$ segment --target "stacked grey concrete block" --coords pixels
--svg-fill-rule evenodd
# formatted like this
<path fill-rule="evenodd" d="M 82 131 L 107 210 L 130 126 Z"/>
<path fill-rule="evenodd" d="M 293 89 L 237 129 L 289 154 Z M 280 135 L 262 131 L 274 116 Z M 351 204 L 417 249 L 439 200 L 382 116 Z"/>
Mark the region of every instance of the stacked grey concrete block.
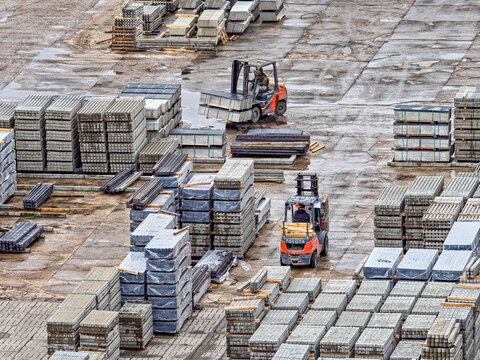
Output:
<path fill-rule="evenodd" d="M 357 295 L 377 295 L 381 296 L 383 300 L 387 298 L 391 290 L 391 281 L 387 280 L 363 280 L 357 292 Z"/>
<path fill-rule="evenodd" d="M 101 350 L 105 352 L 108 360 L 118 360 L 120 357 L 120 342 L 119 319 L 119 313 L 112 311 L 104 311 L 94 310 L 87 315 L 80 325 L 80 350 Z"/>
<path fill-rule="evenodd" d="M 134 252 L 144 252 L 146 246 L 151 240 L 165 231 L 175 228 L 177 221 L 175 216 L 167 214 L 161 213 L 149 213 L 143 221 L 131 232 L 130 237 L 130 250 Z"/>
<path fill-rule="evenodd" d="M 192 312 L 192 300 L 191 263 L 191 247 L 189 241 L 189 234 L 188 230 L 181 231 L 171 230 L 164 230 L 152 239 L 145 248 L 145 256 L 147 259 L 147 300 L 151 301 L 153 306 L 153 328 L 155 332 L 177 334 L 181 329 L 184 323 L 190 316 Z"/>
<path fill-rule="evenodd" d="M 404 321 L 412 311 L 417 299 L 415 296 L 394 296 L 390 294 L 388 298 L 385 301 L 380 310 L 380 312 L 385 313 L 393 313 L 393 312 L 402 314 L 402 318 Z"/>
<path fill-rule="evenodd" d="M 17 170 L 21 172 L 27 171 L 40 172 L 44 172 L 46 165 L 45 117 L 46 108 L 53 102 L 52 96 L 44 95 L 31 95 L 15 108 L 15 136 L 17 156 Z"/>
<path fill-rule="evenodd" d="M 105 118 L 105 112 L 111 107 L 115 100 L 115 97 L 91 97 L 77 113 L 80 150 L 82 161 L 82 170 L 86 173 L 101 173 L 105 174 L 110 172 L 110 161 L 108 151 Z"/>
<path fill-rule="evenodd" d="M 408 188 L 404 186 L 387 186 L 382 192 L 375 205 L 374 229 L 375 243 L 375 247 L 396 247 L 400 248 L 405 246 L 405 242 L 404 237 L 405 233 L 404 222 L 405 194 Z"/>
<path fill-rule="evenodd" d="M 225 28 L 225 13 L 224 9 L 205 9 L 201 14 L 198 19 L 197 28 L 197 39 L 202 42 L 209 43 L 215 46 L 219 43 L 220 39 L 220 34 Z"/>
<path fill-rule="evenodd" d="M 299 324 L 289 336 L 285 343 L 290 344 L 307 345 L 309 346 L 310 354 L 314 358 L 318 358 L 320 350 L 320 342 L 326 333 L 327 329 L 324 327 L 309 326 L 301 324 Z"/>
<path fill-rule="evenodd" d="M 143 27 L 146 35 L 158 33 L 157 29 L 161 26 L 163 18 L 166 12 L 166 5 L 144 5 L 143 20 Z"/>
<path fill-rule="evenodd" d="M 418 280 L 429 281 L 433 267 L 438 258 L 438 250 L 432 249 L 409 249 L 397 268 L 396 275 L 396 279 L 411 280 Z"/>
<path fill-rule="evenodd" d="M 117 268 L 111 267 L 93 267 L 87 275 L 84 280 L 87 281 L 93 281 L 108 282 L 108 292 L 109 304 L 108 309 L 112 311 L 119 311 L 121 302 L 120 281 L 120 273 Z"/>
<path fill-rule="evenodd" d="M 265 298 L 258 298 L 252 299 L 248 297 L 244 299 L 239 298 L 233 301 L 229 306 L 225 307 L 226 324 L 227 338 L 226 342 L 227 348 L 227 356 L 231 359 L 246 359 L 250 358 L 249 350 L 249 340 L 259 327 L 262 320 L 266 316 L 265 305 Z M 286 331 L 288 331 L 288 326 L 284 324 Z"/>
<path fill-rule="evenodd" d="M 214 179 L 214 245 L 215 249 L 226 250 L 230 250 L 236 257 L 243 258 L 245 254 L 254 241 L 256 232 L 255 223 L 255 215 L 254 196 L 255 192 L 253 184 L 253 161 L 249 160 L 228 160 L 222 167 Z"/>
<path fill-rule="evenodd" d="M 406 340 L 402 340 L 398 342 L 398 343 L 390 358 L 392 360 L 418 360 L 421 358 L 421 354 L 422 350 L 421 345 L 424 341 Z"/>
<path fill-rule="evenodd" d="M 153 327 L 152 304 L 146 301 L 127 301 L 120 310 L 119 315 L 120 345 L 120 349 L 145 349 L 153 335 Z"/>
<path fill-rule="evenodd" d="M 424 244 L 424 247 L 434 249 L 443 249 L 443 244 L 453 224 L 457 219 L 463 207 L 464 201 L 464 197 L 447 197 L 441 196 L 435 198 L 423 216 L 422 220 Z"/>
<path fill-rule="evenodd" d="M 310 311 L 335 311 L 338 317 L 345 309 L 347 305 L 347 296 L 344 294 L 327 294 L 321 293 L 316 299 L 312 306 Z"/>
<path fill-rule="evenodd" d="M 110 285 L 108 281 L 84 281 L 78 285 L 77 288 L 72 291 L 72 294 L 83 295 L 94 295 L 96 300 L 96 310 L 109 310 L 110 304 L 109 291 Z"/>
<path fill-rule="evenodd" d="M 250 23 L 255 21 L 259 17 L 260 11 L 259 0 L 254 0 L 252 1 L 237 1 L 232 7 L 229 12 L 227 25 L 226 29 L 229 34 L 240 34 L 244 32 L 248 27 Z"/>
<path fill-rule="evenodd" d="M 16 179 L 17 181 L 16 166 L 16 158 L 14 134 L 14 130 L 4 129 L 0 129 L 0 205 L 4 204 L 14 193 L 17 188 Z"/>
<path fill-rule="evenodd" d="M 123 304 L 127 301 L 142 300 L 146 300 L 146 259 L 143 252 L 134 252 L 130 251 L 119 266 L 120 274 L 121 299 Z"/>
<path fill-rule="evenodd" d="M 224 158 L 226 151 L 226 142 L 225 129 L 190 129 L 176 128 L 171 131 L 169 136 L 177 139 L 179 145 L 178 152 L 185 154 L 189 157 L 194 158 Z"/>
<path fill-rule="evenodd" d="M 281 344 L 285 342 L 289 334 L 288 325 L 283 325 L 261 324 L 255 332 L 250 338 L 248 342 L 250 355 L 250 360 L 267 360 L 272 359 L 275 353 L 279 348 Z"/>
<path fill-rule="evenodd" d="M 279 348 L 272 359 L 273 360 L 308 360 L 310 353 L 310 345 L 294 344 L 289 344 L 283 343 Z"/>
<path fill-rule="evenodd" d="M 389 329 L 393 330 L 394 336 L 397 338 L 399 338 L 401 334 L 402 320 L 403 317 L 401 313 L 397 312 L 385 313 L 379 312 L 381 313 L 373 313 L 367 325 L 367 328 L 384 329 Z"/>
<path fill-rule="evenodd" d="M 469 262 L 473 255 L 472 251 L 450 250 L 444 250 L 435 264 L 432 271 L 432 280 L 437 281 L 458 281 L 463 274 Z"/>
<path fill-rule="evenodd" d="M 473 196 L 479 184 L 480 178 L 476 176 L 459 176 L 455 177 L 452 177 L 441 194 L 442 197 L 461 197 L 465 200 Z"/>
<path fill-rule="evenodd" d="M 455 128 L 454 132 L 455 142 L 455 160 L 467 162 L 478 162 L 480 159 L 480 154 L 478 151 L 480 143 L 479 133 L 480 127 L 480 117 L 479 113 L 480 103 L 479 94 L 480 88 L 467 87 L 469 88 L 460 88 L 454 99 Z"/>
<path fill-rule="evenodd" d="M 264 22 L 276 22 L 282 20 L 286 13 L 286 9 L 284 5 L 284 0 L 260 0 L 259 5 L 260 15 L 260 19 Z"/>
<path fill-rule="evenodd" d="M 15 113 L 14 111 L 17 105 L 17 103 L 13 102 L 9 102 L 1 101 L 0 104 L 0 128 L 5 129 L 13 129 L 14 127 L 14 119 Z"/>
<path fill-rule="evenodd" d="M 308 293 L 310 302 L 314 301 L 320 293 L 322 284 L 322 278 L 294 278 L 290 284 L 285 292 L 288 293 Z"/>
<path fill-rule="evenodd" d="M 362 331 L 366 328 L 369 321 L 372 315 L 372 313 L 365 311 L 346 311 L 342 312 L 339 317 L 336 323 L 335 322 L 335 326 L 346 327 L 358 327 Z"/>
<path fill-rule="evenodd" d="M 335 326 L 330 328 L 326 334 L 323 338 L 320 343 L 320 355 L 323 357 L 329 357 L 333 354 L 338 357 L 345 357 L 350 358 L 354 357 L 355 348 L 355 344 L 358 339 L 360 335 L 360 328 L 354 327 L 339 327 Z"/>
<path fill-rule="evenodd" d="M 106 124 L 108 148 L 111 172 L 119 172 L 131 166 L 136 163 L 139 153 L 147 142 L 147 135 L 145 115 L 145 99 L 142 97 L 121 97 L 114 102 L 107 110 L 104 117 Z"/>
<path fill-rule="evenodd" d="M 213 243 L 212 232 L 213 228 L 212 224 L 213 218 L 213 186 L 214 173 L 195 173 L 191 178 L 183 187 L 181 203 L 181 215 L 182 227 L 189 227 L 190 235 L 190 239 L 192 246 L 192 257 L 200 258 L 212 247 Z"/>
<path fill-rule="evenodd" d="M 252 117 L 252 100 L 251 96 L 245 96 L 233 93 L 224 92 L 215 90 L 211 90 L 207 91 L 203 91 L 200 97 L 199 114 L 207 117 L 208 118 L 213 118 L 233 122 L 248 122 Z"/>
<path fill-rule="evenodd" d="M 455 222 L 452 227 L 443 245 L 444 250 L 468 250 L 478 252 L 478 249 L 480 241 L 480 222 Z"/>
<path fill-rule="evenodd" d="M 50 355 L 57 351 L 75 351 L 78 349 L 80 342 L 80 323 L 87 315 L 91 309 L 83 307 L 71 308 L 61 307 L 51 315 L 47 321 L 47 331 L 48 353 Z"/>
<path fill-rule="evenodd" d="M 480 219 L 480 205 L 479 207 L 480 202 L 478 198 L 471 198 L 466 201 L 466 202 L 458 217 L 457 221 L 462 222 L 478 222 Z"/>
<path fill-rule="evenodd" d="M 463 354 L 462 347 L 463 337 L 460 333 L 460 325 L 453 319 L 437 318 L 427 334 L 426 345 L 422 347 L 421 358 L 424 359 L 461 359 Z"/>
<path fill-rule="evenodd" d="M 61 95 L 46 109 L 45 115 L 46 123 L 45 122 L 46 138 L 47 162 L 47 172 L 53 172 L 70 173 L 76 171 L 81 165 L 77 119 L 77 112 L 82 106 L 84 101 L 83 96 L 75 96 Z"/>
<path fill-rule="evenodd" d="M 432 326 L 437 316 L 438 315 L 424 314 L 409 314 L 402 328 L 402 339 L 411 339 L 426 340 L 428 331 Z"/>
<path fill-rule="evenodd" d="M 423 248 L 424 244 L 423 237 L 423 223 L 422 221 L 423 213 L 428 210 L 430 204 L 441 192 L 444 184 L 444 180 L 443 176 L 419 176 L 414 181 L 405 194 L 405 227 L 406 243 L 407 249 L 412 248 Z"/>
<path fill-rule="evenodd" d="M 396 270 L 401 260 L 403 253 L 403 248 L 379 248 L 375 247 L 372 251 L 368 258 L 363 267 L 363 274 L 364 278 L 369 279 L 393 279 L 396 273 Z"/>
<path fill-rule="evenodd" d="M 397 105 L 394 110 L 394 143 L 395 147 L 394 156 L 394 161 L 399 162 L 450 162 L 453 148 L 451 137 L 451 108 L 446 106 L 401 105 Z"/>
<path fill-rule="evenodd" d="M 394 333 L 392 329 L 387 329 L 367 328 L 362 333 L 356 342 L 355 347 L 355 357 L 361 357 L 381 359 L 389 359 L 395 347 Z"/>
<path fill-rule="evenodd" d="M 163 224 L 161 228 L 174 228 L 178 223 L 176 217 L 167 213 L 163 213 L 163 211 L 172 213 L 176 210 L 175 205 L 175 199 L 173 191 L 162 191 L 144 210 L 130 209 L 130 231 L 134 232 L 147 217 L 148 215 L 155 214 L 160 216 L 156 216 L 162 225 Z M 133 247 L 134 245 L 132 242 L 131 244 Z"/>
<path fill-rule="evenodd" d="M 178 144 L 176 138 L 157 138 L 149 141 L 147 145 L 143 148 L 139 155 L 138 161 L 139 165 L 139 170 L 147 174 L 151 174 L 153 168 L 158 161 L 160 161 L 163 156 L 167 154 L 173 153 L 176 151 Z"/>

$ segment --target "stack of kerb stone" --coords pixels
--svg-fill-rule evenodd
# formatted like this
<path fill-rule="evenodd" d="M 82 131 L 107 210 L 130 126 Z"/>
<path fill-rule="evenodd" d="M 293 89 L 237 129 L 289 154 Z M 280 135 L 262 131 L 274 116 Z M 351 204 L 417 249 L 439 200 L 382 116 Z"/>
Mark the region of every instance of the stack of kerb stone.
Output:
<path fill-rule="evenodd" d="M 16 166 L 16 159 L 14 135 L 14 130 L 4 129 L 0 129 L 0 205 L 4 204 L 14 193 L 17 188 L 16 179 L 17 181 Z"/>
<path fill-rule="evenodd" d="M 214 179 L 214 249 L 227 250 L 231 251 L 236 256 L 242 259 L 253 242 L 255 237 L 255 208 L 254 200 L 255 190 L 253 184 L 253 161 L 249 160 L 228 160 L 222 167 Z"/>
<path fill-rule="evenodd" d="M 109 305 L 108 309 L 112 311 L 119 311 L 121 303 L 120 282 L 120 273 L 118 269 L 114 267 L 93 267 L 87 275 L 84 280 L 87 281 L 99 281 L 108 283 L 108 291 Z"/>
<path fill-rule="evenodd" d="M 31 95 L 15 108 L 15 136 L 17 156 L 17 171 L 23 171 L 44 172 L 46 165 L 45 117 L 45 112 L 47 108 L 52 102 L 53 98 L 47 95 Z"/>
<path fill-rule="evenodd" d="M 108 144 L 108 148 L 111 171 L 115 173 L 122 171 L 130 167 L 136 163 L 139 153 L 147 142 L 147 135 L 145 115 L 145 99 L 142 97 L 123 97 L 116 100 L 114 104 L 105 112 L 105 116 Z"/>
<path fill-rule="evenodd" d="M 423 224 L 422 220 L 424 212 L 427 211 L 432 201 L 441 193 L 444 183 L 444 176 L 418 176 L 414 181 L 405 194 L 405 220 L 406 248 L 423 248 L 424 244 L 423 237 Z"/>
<path fill-rule="evenodd" d="M 80 323 L 80 350 L 101 350 L 105 352 L 108 359 L 111 360 L 116 360 L 120 358 L 120 342 L 119 319 L 119 313 L 112 311 L 104 311 L 94 310 Z"/>
<path fill-rule="evenodd" d="M 405 245 L 404 237 L 405 233 L 404 222 L 405 194 L 408 188 L 404 186 L 388 186 L 382 192 L 375 205 L 375 210 L 374 225 L 375 247 L 404 247 Z"/>
<path fill-rule="evenodd" d="M 151 339 L 153 335 L 152 304 L 146 301 L 127 301 L 122 307 L 119 314 L 120 346 L 121 349 L 137 349 L 141 350 L 145 349 L 148 343 Z"/>
<path fill-rule="evenodd" d="M 480 96 L 480 87 L 470 88 L 461 88 L 456 95 L 454 99 L 455 113 L 455 127 L 454 131 L 455 143 L 455 160 L 458 161 L 479 163 L 480 157 Z"/>
<path fill-rule="evenodd" d="M 105 113 L 115 101 L 115 97 L 94 97 L 89 99 L 81 109 L 77 112 L 79 138 L 83 172 L 88 173 L 101 173 L 106 174 L 110 172 L 110 161 L 108 151 L 105 118 Z"/>

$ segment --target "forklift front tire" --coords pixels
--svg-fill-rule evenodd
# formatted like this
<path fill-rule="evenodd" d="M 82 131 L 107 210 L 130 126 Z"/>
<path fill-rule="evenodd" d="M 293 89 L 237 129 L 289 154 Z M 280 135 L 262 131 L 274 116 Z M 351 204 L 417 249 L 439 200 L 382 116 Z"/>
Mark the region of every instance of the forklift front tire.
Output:
<path fill-rule="evenodd" d="M 256 123 L 260 120 L 262 113 L 261 108 L 258 106 L 254 106 L 252 110 L 252 116 L 251 121 L 252 123 Z"/>
<path fill-rule="evenodd" d="M 280 116 L 284 115 L 287 109 L 287 105 L 285 100 L 280 100 L 276 105 L 275 111 L 276 115 Z"/>
<path fill-rule="evenodd" d="M 325 236 L 324 242 L 321 253 L 321 256 L 327 256 L 328 254 L 328 236 Z"/>
<path fill-rule="evenodd" d="M 315 250 L 312 254 L 310 261 L 310 267 L 312 268 L 316 268 L 317 262 L 317 253 Z"/>

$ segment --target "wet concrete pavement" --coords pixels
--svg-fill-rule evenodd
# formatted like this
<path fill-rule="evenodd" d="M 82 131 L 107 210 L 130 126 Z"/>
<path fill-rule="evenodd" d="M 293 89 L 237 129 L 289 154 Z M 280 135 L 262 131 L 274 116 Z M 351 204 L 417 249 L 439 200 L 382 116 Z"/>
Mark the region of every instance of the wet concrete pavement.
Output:
<path fill-rule="evenodd" d="M 478 2 L 473 0 L 452 2 L 444 0 L 357 1 L 345 0 L 288 2 L 287 18 L 280 24 L 254 24 L 234 42 L 219 47 L 216 56 L 202 53 L 190 54 L 148 52 L 131 54 L 114 53 L 95 41 L 109 37 L 101 30 L 109 27 L 122 1 L 79 2 L 72 0 L 63 12 L 65 20 L 53 22 L 54 4 L 43 3 L 47 10 L 36 10 L 35 31 L 28 27 L 16 33 L 14 20 L 33 17 L 34 1 L 26 1 L 21 4 L 7 0 L 5 10 L 0 8 L 0 32 L 10 32 L 0 40 L 5 50 L 2 55 L 0 74 L 4 87 L 0 92 L 2 98 L 21 98 L 33 91 L 39 92 L 100 95 L 117 93 L 128 82 L 180 82 L 183 89 L 194 93 L 206 88 L 229 89 L 230 62 L 235 58 L 270 58 L 279 60 L 280 79 L 288 85 L 289 99 L 287 115 L 277 122 L 263 121 L 254 127 L 286 127 L 302 129 L 327 148 L 299 162 L 298 167 L 318 172 L 321 179 L 320 190 L 330 197 L 330 252 L 316 270 L 301 268 L 294 269 L 295 276 L 350 277 L 359 262 L 373 247 L 373 204 L 385 185 L 410 183 L 416 175 L 450 175 L 465 168 L 394 168 L 387 165 L 392 156 L 392 109 L 395 104 L 409 102 L 453 104 L 453 97 L 460 86 L 478 86 L 480 63 L 480 23 L 475 15 L 480 9 Z M 128 195 L 107 196 L 88 192 L 83 199 L 49 199 L 51 207 L 69 207 L 73 212 L 65 219 L 39 219 L 40 224 L 55 225 L 55 231 L 33 246 L 31 254 L 0 255 L 0 296 L 12 298 L 30 297 L 63 298 L 93 265 L 118 265 L 128 250 L 128 212 L 123 204 Z M 238 284 L 254 274 L 264 264 L 279 264 L 278 225 L 282 219 L 284 200 L 293 193 L 296 171 L 287 170 L 285 184 L 260 184 L 272 199 L 271 221 L 261 231 L 245 260 L 247 264 L 234 269 L 229 280 L 206 296 L 203 302 L 209 306 L 221 306 L 229 302 Z M 7 225 L 17 219 L 0 217 L 0 224 Z M 229 138 L 239 130 L 229 129 Z"/>

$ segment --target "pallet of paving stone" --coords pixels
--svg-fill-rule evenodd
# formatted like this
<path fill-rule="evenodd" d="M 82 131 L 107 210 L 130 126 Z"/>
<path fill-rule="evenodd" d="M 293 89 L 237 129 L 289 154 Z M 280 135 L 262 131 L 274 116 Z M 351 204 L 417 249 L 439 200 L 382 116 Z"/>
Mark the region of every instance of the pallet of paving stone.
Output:
<path fill-rule="evenodd" d="M 375 312 L 379 312 L 380 308 L 383 303 L 383 297 L 380 295 L 355 295 L 351 300 L 347 306 L 346 311 L 364 312 L 371 313 Z"/>
<path fill-rule="evenodd" d="M 390 280 L 369 280 L 365 279 L 361 284 L 357 292 L 357 295 L 380 295 L 384 301 L 386 299 L 390 292 L 392 284 Z"/>
<path fill-rule="evenodd" d="M 342 311 L 344 311 L 347 305 L 347 296 L 344 294 L 327 294 L 321 293 L 316 299 L 312 306 L 310 311 L 329 311 L 334 310 L 339 316 Z"/>
<path fill-rule="evenodd" d="M 267 312 L 261 323 L 261 324 L 266 325 L 287 325 L 289 331 L 292 331 L 297 324 L 298 318 L 298 310 L 278 310 L 272 309 Z M 250 294 L 250 296 L 259 296 L 254 294 Z"/>
<path fill-rule="evenodd" d="M 149 166 L 149 171 L 152 171 L 153 166 L 159 161 L 161 160 L 164 155 L 174 153 L 177 147 L 177 142 L 173 139 L 168 138 L 166 139 L 152 139 L 142 150 L 139 155 L 138 159 L 139 165 L 145 164 Z"/>
<path fill-rule="evenodd" d="M 419 123 L 449 123 L 451 120 L 452 108 L 448 106 L 424 105 L 405 105 L 401 104 L 395 106 L 394 111 L 394 120 L 406 123 L 412 122 Z"/>
<path fill-rule="evenodd" d="M 284 293 L 308 293 L 310 302 L 313 302 L 319 294 L 321 290 L 322 282 L 322 278 L 294 278 Z"/>
<path fill-rule="evenodd" d="M 232 160 L 227 161 L 222 167 L 214 179 L 214 183 L 215 189 L 241 189 L 253 173 L 253 161 L 249 160 Z"/>
<path fill-rule="evenodd" d="M 437 196 L 439 196 L 442 190 L 444 183 L 444 176 L 417 176 L 414 181 L 405 194 L 405 201 L 406 205 L 423 206 L 429 206 L 431 201 Z"/>
<path fill-rule="evenodd" d="M 59 308 L 47 319 L 47 332 L 48 354 L 51 355 L 57 351 L 77 351 L 80 343 L 80 336 L 79 331 L 81 322 L 87 315 L 87 310 L 82 308 L 77 309 L 67 308 Z"/>
<path fill-rule="evenodd" d="M 252 117 L 252 110 L 235 111 L 235 110 L 230 111 L 226 109 L 214 107 L 210 107 L 206 105 L 201 104 L 199 105 L 198 114 L 201 115 L 208 117 L 206 118 L 211 118 L 223 120 L 231 122 L 248 122 Z"/>
<path fill-rule="evenodd" d="M 170 137 L 175 137 L 178 141 L 180 147 L 189 146 L 193 146 L 198 147 L 205 146 L 209 147 L 214 146 L 223 147 L 226 142 L 225 130 L 215 129 L 189 129 L 177 128 L 170 131 Z"/>
<path fill-rule="evenodd" d="M 231 302 L 230 304 L 224 308 L 227 322 L 230 321 L 254 321 L 260 318 L 261 315 L 264 311 L 265 303 L 265 299 L 261 298 L 256 299 L 244 299 Z"/>
<path fill-rule="evenodd" d="M 161 26 L 163 18 L 166 12 L 166 5 L 150 5 L 148 6 L 144 6 L 143 20 L 144 22 L 143 27 L 146 35 L 155 34 L 156 30 Z"/>
<path fill-rule="evenodd" d="M 317 310 L 315 311 L 309 311 L 302 316 L 300 323 L 305 326 L 324 327 L 328 330 L 329 328 L 333 326 L 336 321 L 338 316 L 336 311 L 332 310 Z"/>
<path fill-rule="evenodd" d="M 433 267 L 438 258 L 438 250 L 432 249 L 409 249 L 401 261 L 396 270 L 396 279 L 413 280 L 420 280 L 429 281 Z"/>
<path fill-rule="evenodd" d="M 197 21 L 197 17 L 176 17 L 174 22 L 173 23 L 173 24 L 166 25 L 168 29 L 168 33 L 172 36 L 185 36 L 189 37 L 191 34 L 192 29 L 194 29 L 194 26 Z"/>
<path fill-rule="evenodd" d="M 108 310 L 110 306 L 110 299 L 109 297 L 110 285 L 109 281 L 82 281 L 72 292 L 72 294 L 91 295 L 96 295 L 96 309 L 101 310 Z"/>
<path fill-rule="evenodd" d="M 437 150 L 394 150 L 394 161 L 399 162 L 450 162 L 452 157 L 452 151 L 450 150 L 442 151 L 444 150 L 435 151 Z"/>
<path fill-rule="evenodd" d="M 280 345 L 280 346 L 271 359 L 274 360 L 305 360 L 309 359 L 310 353 L 310 346 L 301 344 L 291 343 L 285 343 Z"/>
<path fill-rule="evenodd" d="M 268 324 L 265 325 L 261 324 L 260 326 L 250 338 L 248 342 L 249 348 L 249 352 L 251 353 L 251 357 L 260 355 L 260 357 L 262 353 L 270 354 L 278 349 L 282 343 L 284 343 L 287 338 L 289 334 L 288 327 L 287 325 L 274 325 Z"/>
<path fill-rule="evenodd" d="M 278 283 L 282 291 L 286 290 L 290 284 L 291 280 L 291 268 L 283 266 L 264 266 L 263 268 L 267 270 L 267 283 Z"/>
<path fill-rule="evenodd" d="M 432 273 L 432 280 L 439 281 L 458 281 L 460 277 L 463 273 L 467 265 L 473 254 L 471 251 L 445 250 L 441 254 L 433 268 Z"/>
<path fill-rule="evenodd" d="M 480 217 L 480 201 L 476 198 L 471 198 L 466 201 L 465 205 L 461 211 L 458 217 L 457 221 L 462 222 L 475 222 L 479 221 Z"/>
<path fill-rule="evenodd" d="M 95 295 L 69 294 L 59 306 L 59 308 L 74 309 L 85 309 L 88 313 L 92 310 L 96 309 L 96 299 Z"/>
<path fill-rule="evenodd" d="M 88 353 L 83 352 L 65 351 L 55 351 L 55 353 L 49 358 L 52 360 L 90 360 L 91 358 Z"/>
<path fill-rule="evenodd" d="M 423 290 L 425 286 L 425 282 L 419 281 L 407 281 L 403 280 L 397 282 L 394 287 L 390 293 L 390 296 L 396 297 L 394 296 L 413 297 L 418 298 Z"/>
<path fill-rule="evenodd" d="M 442 137 L 448 137 L 451 131 L 451 123 L 436 123 L 432 124 L 428 123 L 404 123 L 396 120 L 393 124 L 393 131 L 394 135 L 407 136 L 419 136 Z"/>
<path fill-rule="evenodd" d="M 353 357 L 354 353 L 354 346 L 360 335 L 360 329 L 352 327 L 340 327 L 334 326 L 328 330 L 326 334 L 322 339 L 320 343 L 320 352 L 321 356 L 330 356 L 331 354 L 342 355 L 346 357 Z"/>
<path fill-rule="evenodd" d="M 130 237 L 131 246 L 136 247 L 142 247 L 146 246 L 149 242 L 151 240 L 159 234 L 167 229 L 173 229 L 176 224 L 176 220 L 174 216 L 168 214 L 164 214 L 150 213 L 136 228 L 131 234 Z M 145 249 L 141 249 L 142 251 Z"/>
<path fill-rule="evenodd" d="M 356 342 L 355 347 L 355 357 L 368 357 L 385 359 L 389 359 L 395 347 L 395 343 L 393 330 L 378 329 L 372 328 L 367 328 L 362 333 Z"/>
<path fill-rule="evenodd" d="M 170 108 L 181 96 L 181 84 L 151 84 L 129 83 L 122 91 L 121 95 L 131 97 L 135 96 L 139 96 L 143 97 L 147 99 L 165 99 L 171 101 L 169 106 L 167 102 L 167 108 Z"/>
<path fill-rule="evenodd" d="M 119 315 L 120 347 L 122 349 L 145 349 L 153 335 L 152 304 L 146 301 L 126 301 L 120 310 Z"/>
<path fill-rule="evenodd" d="M 112 311 L 118 311 L 120 307 L 121 300 L 120 281 L 120 274 L 117 268 L 113 267 L 93 267 L 90 271 L 86 276 L 84 280 L 87 281 L 95 281 L 108 282 L 108 294 L 109 304 L 108 309 Z"/>
<path fill-rule="evenodd" d="M 119 320 L 119 313 L 112 311 L 102 311 L 94 310 L 87 315 L 80 325 L 80 350 L 104 350 L 109 359 L 118 359 L 120 354 L 120 343 Z"/>
<path fill-rule="evenodd" d="M 477 188 L 480 180 L 476 177 L 453 177 L 448 183 L 445 188 L 441 194 L 442 197 L 463 197 L 464 199 L 471 198 Z"/>
<path fill-rule="evenodd" d="M 297 326 L 287 339 L 286 344 L 291 344 L 308 345 L 310 349 L 310 355 L 314 357 L 318 357 L 319 353 L 319 348 L 320 342 L 323 337 L 326 333 L 327 329 L 323 327 L 312 327 L 301 324 Z"/>
<path fill-rule="evenodd" d="M 402 339 L 426 339 L 428 330 L 431 328 L 437 316 L 435 315 L 428 315 L 410 314 L 407 318 L 402 328 Z"/>
<path fill-rule="evenodd" d="M 405 203 L 405 194 L 408 188 L 409 187 L 403 186 L 387 186 L 382 192 L 375 204 L 375 215 L 382 216 L 398 216 L 404 211 Z"/>
<path fill-rule="evenodd" d="M 241 22 L 245 20 L 250 16 L 251 16 L 254 11 L 259 5 L 259 1 L 257 0 L 252 1 L 238 1 L 234 4 L 230 10 L 228 17 L 228 21 L 236 22 Z"/>
<path fill-rule="evenodd" d="M 251 109 L 252 105 L 252 98 L 249 96 L 244 96 L 239 94 L 220 91 L 214 90 L 208 90 L 206 91 L 202 91 L 200 97 L 200 104 L 204 104 L 208 106 L 216 107 L 231 110 L 241 111 Z M 215 145 L 221 145 L 219 144 L 212 144 Z"/>
<path fill-rule="evenodd" d="M 443 302 L 445 302 L 445 297 L 436 298 L 420 297 L 417 301 L 412 311 L 412 314 L 423 315 L 438 315 L 442 307 Z"/>
<path fill-rule="evenodd" d="M 252 197 L 255 195 L 255 190 L 254 186 L 250 186 L 245 193 L 242 200 L 238 201 L 229 201 L 221 200 L 223 201 L 213 200 L 213 208 L 215 212 L 222 213 L 240 213 L 245 210 L 247 211 L 251 210 L 246 206 L 250 205 Z"/>
<path fill-rule="evenodd" d="M 403 254 L 403 248 L 379 248 L 375 247 L 371 253 L 368 259 L 363 268 L 363 274 L 365 278 L 378 279 L 392 279 L 394 276 L 399 263 Z"/>
<path fill-rule="evenodd" d="M 422 349 L 421 345 L 424 341 L 412 340 L 402 340 L 398 342 L 398 343 L 390 357 L 391 360 L 419 360 L 421 356 Z"/>
<path fill-rule="evenodd" d="M 26 222 L 18 222 L 6 233 L 0 238 L 0 252 L 24 252 L 32 243 L 36 241 L 43 231 L 43 227 L 40 226 L 34 223 Z"/>
<path fill-rule="evenodd" d="M 433 137 L 411 136 L 406 136 L 394 135 L 394 145 L 395 149 L 412 150 L 450 150 L 452 146 L 452 141 L 451 136 L 439 137 Z"/>
<path fill-rule="evenodd" d="M 270 11 L 275 11 L 281 8 L 284 3 L 284 1 L 282 0 L 260 0 L 259 3 L 260 10 L 261 12 Z"/>
<path fill-rule="evenodd" d="M 415 304 L 416 300 L 416 296 L 394 296 L 390 295 L 385 301 L 380 310 L 381 313 L 387 313 L 396 312 L 402 314 L 402 319 L 405 320 L 412 310 Z"/>
<path fill-rule="evenodd" d="M 373 313 L 367 325 L 367 328 L 384 329 L 392 329 L 394 334 L 396 338 L 399 338 L 401 333 L 401 329 L 403 322 L 403 315 L 398 312 L 394 312 L 388 313 Z"/>
<path fill-rule="evenodd" d="M 439 282 L 428 282 L 422 292 L 421 297 L 424 298 L 444 298 L 444 299 L 450 294 L 452 290 L 454 285 L 453 283 Z"/>
<path fill-rule="evenodd" d="M 7 102 L 4 101 L 0 102 L 0 128 L 7 129 L 13 129 L 14 127 L 14 117 L 15 113 L 14 111 L 18 103 L 14 102 Z"/>
<path fill-rule="evenodd" d="M 335 326 L 348 327 L 358 327 L 363 331 L 366 327 L 370 319 L 372 314 L 370 312 L 362 311 L 350 311 L 346 310 L 341 313 L 335 325 Z"/>
<path fill-rule="evenodd" d="M 284 5 L 281 6 L 281 7 L 276 10 L 270 11 L 261 11 L 260 13 L 260 17 L 262 22 L 276 22 L 280 21 L 285 17 L 286 13 L 286 9 Z M 261 0 L 260 5 L 262 1 L 263 0 Z"/>
<path fill-rule="evenodd" d="M 30 95 L 15 108 L 15 117 L 21 119 L 26 119 L 37 120 L 41 118 L 44 114 L 47 108 L 51 103 L 53 101 L 53 97 L 49 95 Z"/>

